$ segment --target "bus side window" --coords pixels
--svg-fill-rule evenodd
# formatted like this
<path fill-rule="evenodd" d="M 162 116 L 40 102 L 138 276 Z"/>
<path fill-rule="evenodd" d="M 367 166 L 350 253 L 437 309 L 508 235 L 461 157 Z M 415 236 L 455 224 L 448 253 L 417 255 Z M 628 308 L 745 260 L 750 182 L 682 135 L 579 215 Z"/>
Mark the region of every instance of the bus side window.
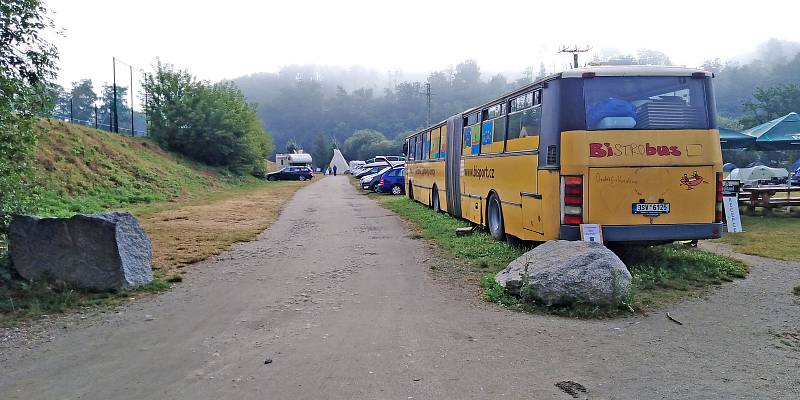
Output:
<path fill-rule="evenodd" d="M 512 100 L 508 123 L 508 136 L 506 147 L 508 151 L 530 150 L 538 147 L 538 137 L 540 133 L 542 116 L 541 99 L 541 89 L 536 91 L 524 94 Z"/>
<path fill-rule="evenodd" d="M 446 158 L 446 143 L 447 129 L 447 125 L 445 125 L 441 127 L 441 134 L 440 145 L 439 158 Z"/>
<path fill-rule="evenodd" d="M 423 135 L 423 148 L 422 155 L 421 159 L 425 160 L 429 158 L 429 154 L 431 145 L 430 136 L 429 132 L 425 132 Z"/>
<path fill-rule="evenodd" d="M 422 135 L 417 135 L 416 138 L 416 143 L 415 160 L 421 160 L 422 150 L 423 147 L 422 142 Z"/>
<path fill-rule="evenodd" d="M 431 131 L 431 136 L 430 143 L 431 141 L 430 154 L 430 159 L 436 159 L 439 157 L 440 139 L 440 128 L 436 128 Z"/>

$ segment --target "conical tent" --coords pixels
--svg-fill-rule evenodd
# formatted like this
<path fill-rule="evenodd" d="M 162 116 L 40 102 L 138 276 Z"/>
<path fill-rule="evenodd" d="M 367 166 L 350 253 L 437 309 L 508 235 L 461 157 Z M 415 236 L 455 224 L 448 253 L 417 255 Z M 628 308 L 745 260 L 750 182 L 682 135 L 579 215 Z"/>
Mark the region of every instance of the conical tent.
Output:
<path fill-rule="evenodd" d="M 333 149 L 333 156 L 328 168 L 332 171 L 334 166 L 336 166 L 337 173 L 344 173 L 348 171 L 349 167 L 347 162 L 339 149 Z"/>
<path fill-rule="evenodd" d="M 800 116 L 796 113 L 792 112 L 784 116 L 744 131 L 743 133 L 752 136 L 756 138 L 756 148 L 760 150 L 787 150 L 800 149 Z"/>
<path fill-rule="evenodd" d="M 721 148 L 724 149 L 741 149 L 754 147 L 756 143 L 756 138 L 731 129 L 723 128 L 719 128 Z"/>

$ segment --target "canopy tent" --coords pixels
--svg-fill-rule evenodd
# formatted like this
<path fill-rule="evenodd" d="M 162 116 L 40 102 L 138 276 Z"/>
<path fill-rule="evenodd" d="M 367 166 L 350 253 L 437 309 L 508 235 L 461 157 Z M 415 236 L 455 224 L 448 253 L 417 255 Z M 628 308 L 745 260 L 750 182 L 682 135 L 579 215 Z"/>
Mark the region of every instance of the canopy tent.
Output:
<path fill-rule="evenodd" d="M 329 169 L 332 171 L 334 166 L 336 166 L 337 173 L 343 173 L 348 172 L 349 166 L 347 162 L 339 149 L 333 149 L 333 156 L 329 165 Z"/>
<path fill-rule="evenodd" d="M 751 148 L 756 145 L 756 138 L 737 131 L 725 128 L 719 128 L 721 148 L 724 149 L 740 149 Z"/>
<path fill-rule="evenodd" d="M 756 184 L 765 181 L 772 181 L 776 179 L 784 178 L 788 177 L 788 171 L 783 168 L 771 168 L 764 166 L 757 166 L 750 168 L 738 168 L 731 171 L 728 179 L 737 180 L 741 181 L 744 184 Z"/>
<path fill-rule="evenodd" d="M 730 172 L 733 170 L 738 168 L 735 164 L 731 163 L 725 163 L 722 168 L 723 172 Z"/>
<path fill-rule="evenodd" d="M 759 150 L 800 150 L 800 116 L 796 113 L 792 112 L 784 116 L 746 130 L 742 133 L 756 138 L 756 148 Z"/>

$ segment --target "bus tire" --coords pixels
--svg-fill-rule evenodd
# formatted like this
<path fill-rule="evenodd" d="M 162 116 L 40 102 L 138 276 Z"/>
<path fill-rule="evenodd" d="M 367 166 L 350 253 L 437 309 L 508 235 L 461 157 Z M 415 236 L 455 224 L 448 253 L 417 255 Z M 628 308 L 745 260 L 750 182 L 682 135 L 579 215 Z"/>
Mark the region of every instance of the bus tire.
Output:
<path fill-rule="evenodd" d="M 407 191 L 409 199 L 414 200 L 413 185 L 410 181 L 408 184 L 408 189 Z"/>
<path fill-rule="evenodd" d="M 438 192 L 438 190 L 435 185 L 432 190 L 432 199 L 431 206 L 434 212 L 438 213 L 441 212 L 440 202 Z"/>
<path fill-rule="evenodd" d="M 489 199 L 487 206 L 487 224 L 491 236 L 497 240 L 501 241 L 505 239 L 504 224 L 501 203 L 498 196 L 496 194 L 492 194 Z"/>

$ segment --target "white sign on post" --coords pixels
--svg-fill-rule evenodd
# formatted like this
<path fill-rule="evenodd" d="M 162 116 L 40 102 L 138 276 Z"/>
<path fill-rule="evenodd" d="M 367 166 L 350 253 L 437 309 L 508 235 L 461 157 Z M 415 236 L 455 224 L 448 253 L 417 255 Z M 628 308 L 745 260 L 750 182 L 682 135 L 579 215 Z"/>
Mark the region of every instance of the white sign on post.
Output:
<path fill-rule="evenodd" d="M 580 227 L 581 237 L 583 241 L 595 242 L 603 244 L 603 242 L 601 225 L 597 224 L 581 224 Z"/>
<path fill-rule="evenodd" d="M 727 232 L 734 233 L 743 232 L 741 222 L 738 199 L 738 194 L 740 187 L 740 181 L 736 180 L 723 180 L 723 204 L 726 220 Z"/>

